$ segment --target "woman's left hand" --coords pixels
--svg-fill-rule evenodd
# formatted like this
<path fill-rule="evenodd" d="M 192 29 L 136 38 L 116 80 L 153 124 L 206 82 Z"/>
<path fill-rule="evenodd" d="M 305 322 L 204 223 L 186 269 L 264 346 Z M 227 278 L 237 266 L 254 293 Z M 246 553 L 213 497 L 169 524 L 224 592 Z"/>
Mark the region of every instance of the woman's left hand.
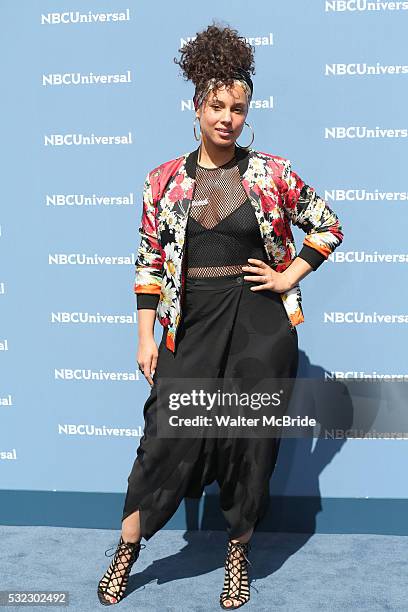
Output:
<path fill-rule="evenodd" d="M 250 290 L 254 291 L 268 289 L 274 292 L 281 293 L 287 291 L 293 287 L 285 272 L 277 272 L 274 270 L 266 263 L 261 260 L 249 258 L 250 265 L 242 266 L 243 271 L 254 274 L 254 276 L 244 276 L 245 280 L 253 281 L 263 283 L 257 286 L 252 286 Z"/>

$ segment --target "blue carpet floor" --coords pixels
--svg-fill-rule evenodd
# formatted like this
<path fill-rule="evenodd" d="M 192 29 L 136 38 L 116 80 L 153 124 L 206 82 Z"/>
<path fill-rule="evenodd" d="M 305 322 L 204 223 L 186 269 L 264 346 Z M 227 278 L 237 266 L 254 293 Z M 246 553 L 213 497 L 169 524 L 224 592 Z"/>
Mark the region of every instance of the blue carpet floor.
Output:
<path fill-rule="evenodd" d="M 407 536 L 272 533 L 256 532 L 253 536 L 250 557 L 251 601 L 240 609 L 246 611 L 269 612 L 274 610 L 289 612 L 402 610 L 408 610 L 407 551 Z M 83 612 L 108 609 L 99 603 L 96 593 L 97 583 L 113 558 L 104 555 L 105 550 L 117 545 L 120 532 L 113 530 L 50 527 L 0 526 L 1 549 L 0 558 L 1 590 L 22 589 L 69 591 L 70 604 L 67 608 L 53 607 L 47 609 Z M 132 570 L 127 597 L 110 610 L 131 610 L 135 612 L 207 612 L 221 610 L 218 603 L 223 581 L 226 531 L 183 531 L 162 529 L 147 542 Z M 42 606 L 6 606 L 3 610 L 46 609 Z"/>

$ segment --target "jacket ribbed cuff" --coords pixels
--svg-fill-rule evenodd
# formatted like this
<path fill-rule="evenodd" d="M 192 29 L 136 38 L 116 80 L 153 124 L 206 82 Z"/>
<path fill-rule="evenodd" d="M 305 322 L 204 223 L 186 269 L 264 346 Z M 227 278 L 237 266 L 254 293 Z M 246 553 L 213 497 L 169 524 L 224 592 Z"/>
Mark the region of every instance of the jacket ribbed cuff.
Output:
<path fill-rule="evenodd" d="M 137 309 L 152 309 L 156 310 L 160 297 L 160 295 L 156 294 L 140 293 L 136 294 L 137 304 Z"/>
<path fill-rule="evenodd" d="M 310 264 L 315 272 L 319 266 L 325 261 L 326 261 L 326 257 L 318 251 L 308 245 L 303 245 L 300 251 L 297 256 L 303 259 Z"/>

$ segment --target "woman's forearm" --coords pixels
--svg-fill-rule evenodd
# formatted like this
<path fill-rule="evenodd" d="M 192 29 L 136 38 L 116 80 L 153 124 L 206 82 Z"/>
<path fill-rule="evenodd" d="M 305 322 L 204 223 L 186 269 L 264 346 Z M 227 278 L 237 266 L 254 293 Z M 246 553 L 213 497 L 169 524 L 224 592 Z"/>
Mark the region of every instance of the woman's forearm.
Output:
<path fill-rule="evenodd" d="M 156 310 L 148 308 L 142 308 L 137 310 L 138 314 L 138 332 L 139 340 L 143 340 L 145 338 L 151 338 L 154 334 L 154 326 L 156 314 Z"/>
<path fill-rule="evenodd" d="M 291 288 L 293 288 L 296 284 L 314 270 L 310 264 L 300 257 L 296 257 L 289 266 L 283 273 L 287 278 L 289 282 Z"/>

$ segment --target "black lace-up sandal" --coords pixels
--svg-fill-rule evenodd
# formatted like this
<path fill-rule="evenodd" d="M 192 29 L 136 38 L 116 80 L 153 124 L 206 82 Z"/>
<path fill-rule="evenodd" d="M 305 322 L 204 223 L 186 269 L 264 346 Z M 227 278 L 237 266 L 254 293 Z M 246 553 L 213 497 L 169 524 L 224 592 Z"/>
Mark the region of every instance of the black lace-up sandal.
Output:
<path fill-rule="evenodd" d="M 248 602 L 250 598 L 250 593 L 247 566 L 252 564 L 247 557 L 250 547 L 250 543 L 233 542 L 229 539 L 228 544 L 228 549 L 225 564 L 224 588 L 220 596 L 220 607 L 226 610 L 236 609 Z M 228 600 L 232 601 L 230 605 L 225 605 Z M 238 600 L 238 604 L 232 600 Z"/>
<path fill-rule="evenodd" d="M 129 576 L 132 566 L 138 558 L 141 549 L 147 546 L 139 542 L 133 543 L 129 542 L 125 542 L 121 535 L 119 543 L 114 553 L 108 554 L 106 553 L 114 547 L 109 548 L 105 552 L 105 556 L 110 556 L 115 555 L 108 569 L 99 583 L 97 592 L 99 600 L 103 605 L 110 605 L 118 603 L 123 599 L 127 586 Z"/>

